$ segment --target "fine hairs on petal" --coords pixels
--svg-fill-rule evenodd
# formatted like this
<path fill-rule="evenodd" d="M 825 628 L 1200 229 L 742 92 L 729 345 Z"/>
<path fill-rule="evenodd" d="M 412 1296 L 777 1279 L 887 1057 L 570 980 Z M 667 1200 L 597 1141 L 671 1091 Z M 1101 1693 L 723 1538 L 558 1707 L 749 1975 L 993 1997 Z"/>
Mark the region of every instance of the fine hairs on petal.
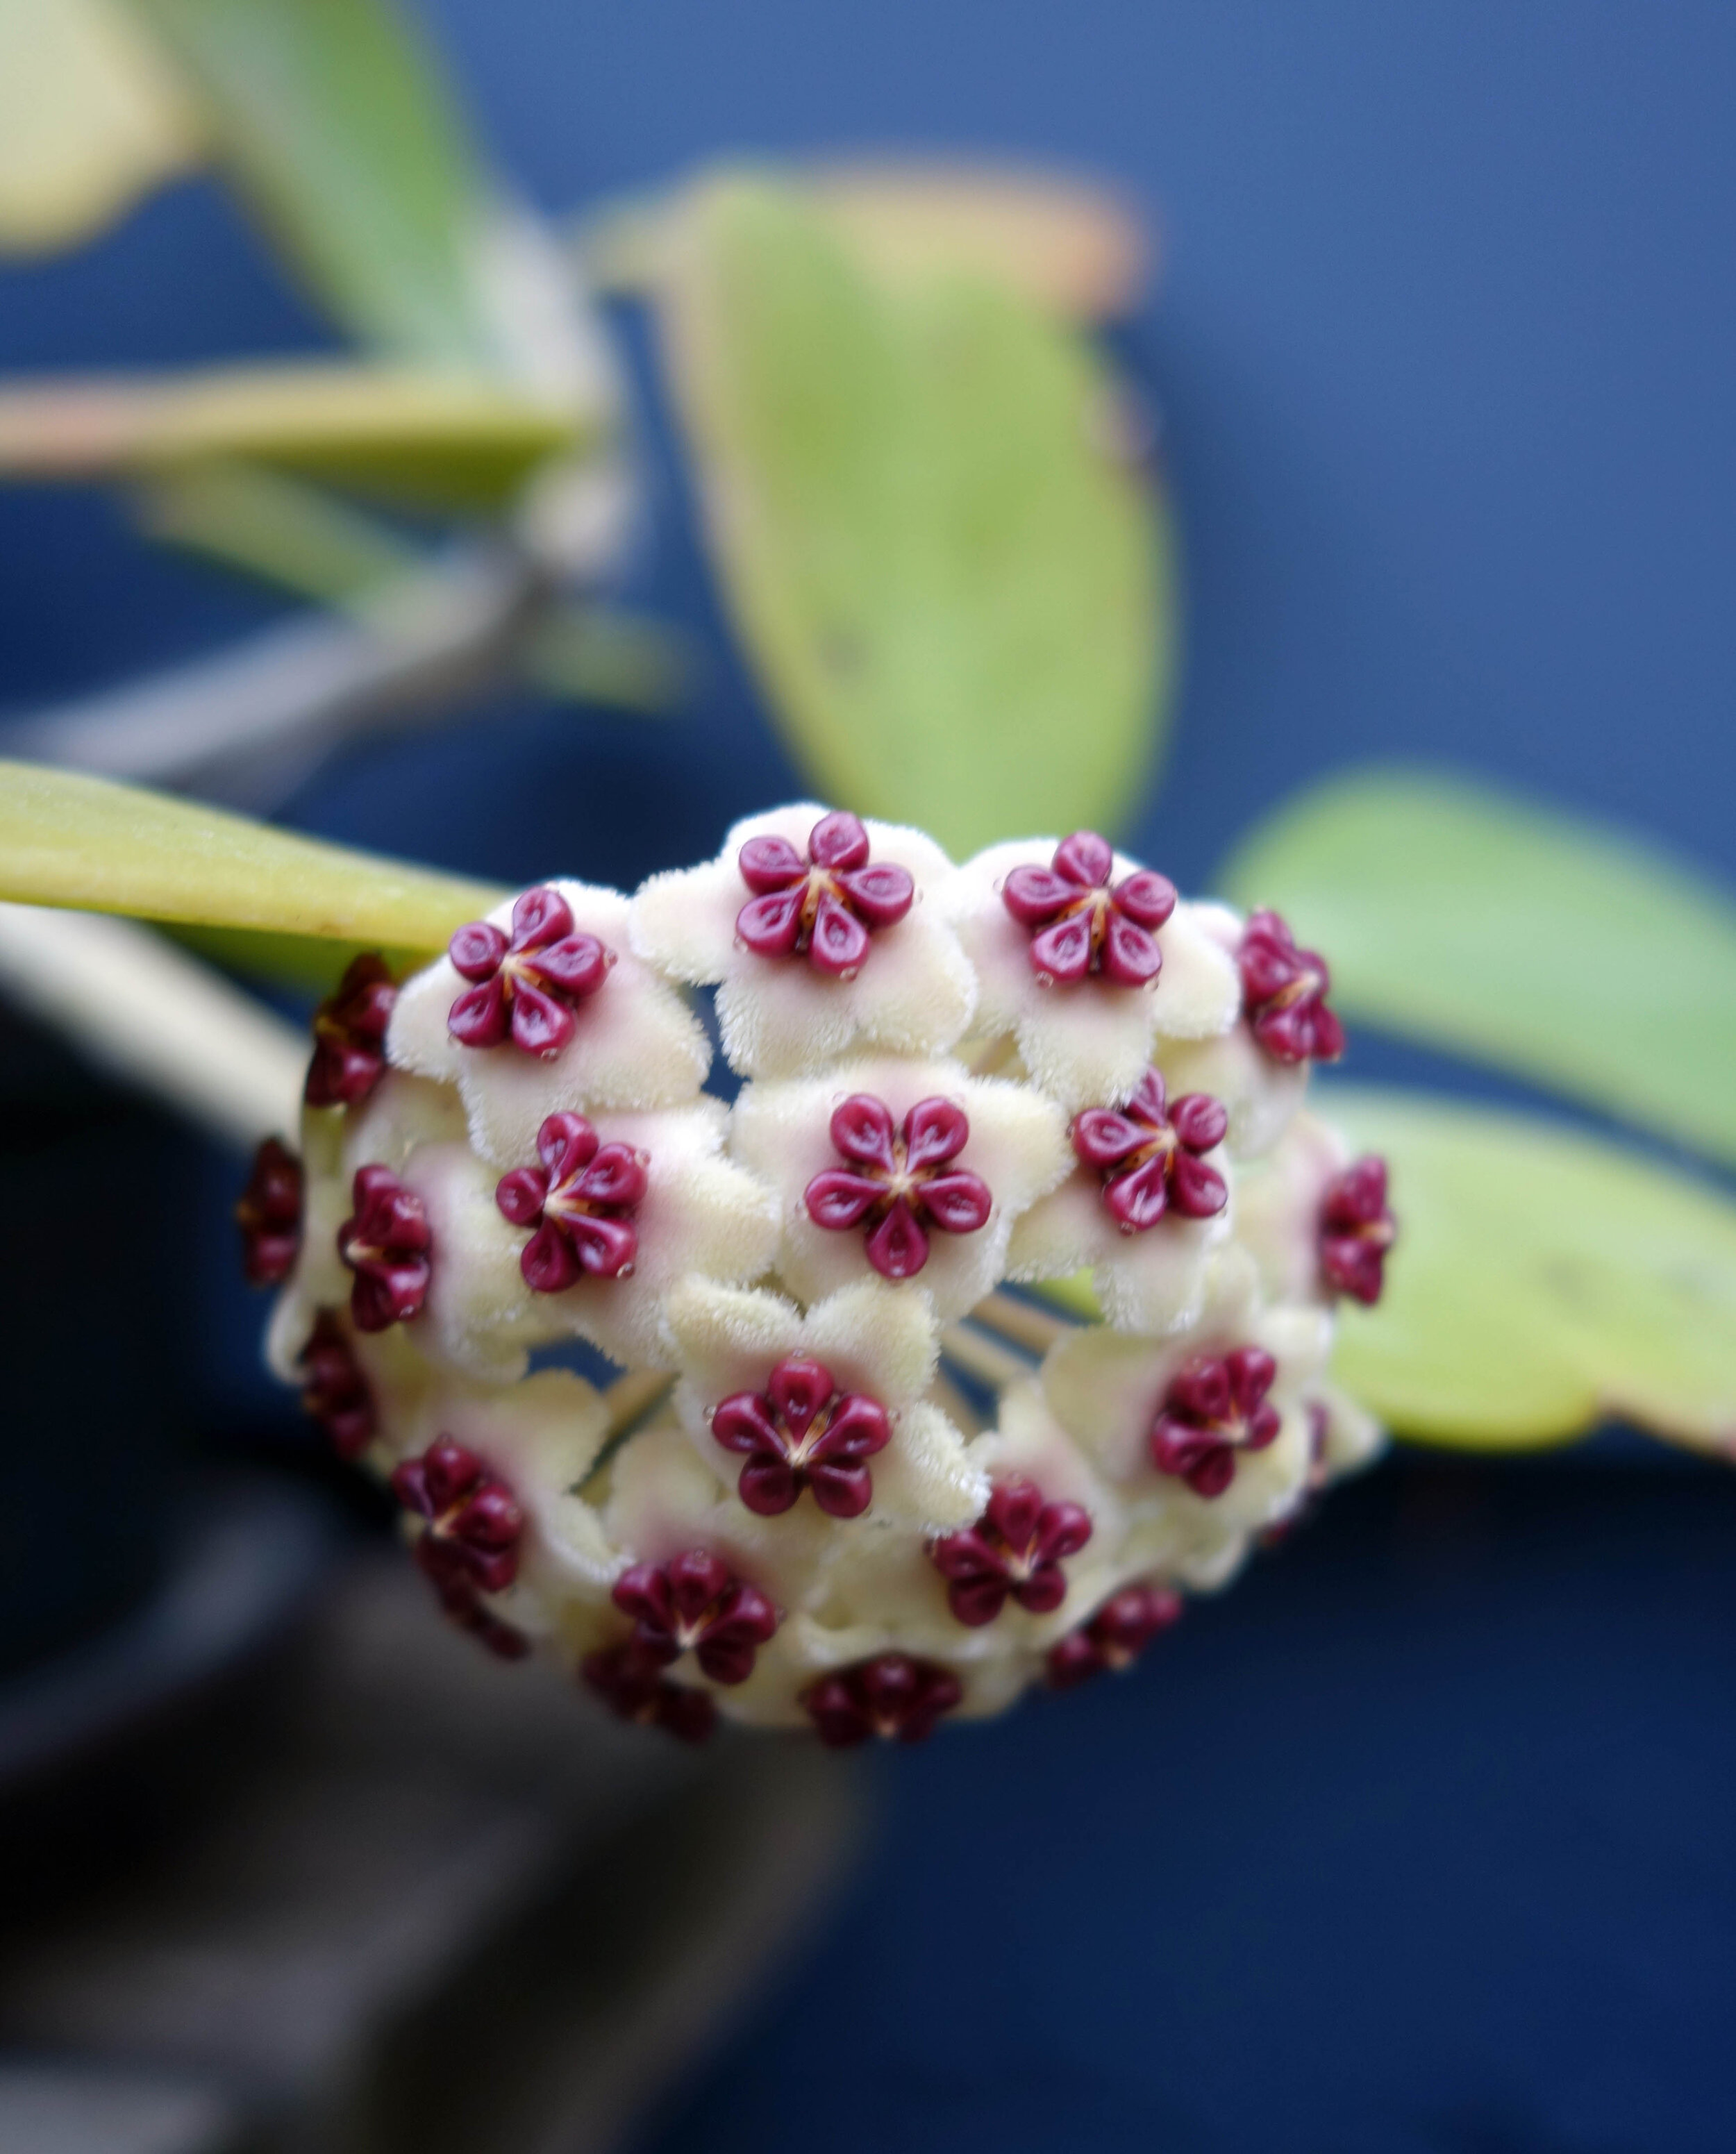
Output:
<path fill-rule="evenodd" d="M 1312 1064 L 1343 1051 L 1327 962 L 1275 916 L 1187 902 L 1162 873 L 1088 830 L 1005 842 L 957 866 L 922 831 L 802 801 L 738 822 L 711 861 L 653 875 L 634 896 L 568 879 L 538 883 L 457 929 L 445 955 L 401 982 L 377 952 L 358 959 L 316 1015 L 301 1131 L 261 1147 L 236 1213 L 244 1270 L 277 1294 L 267 1352 L 333 1448 L 387 1482 L 435 1607 L 487 1652 L 554 1660 L 593 1707 L 691 1743 L 728 1718 L 845 1746 L 911 1741 L 1005 1708 L 1024 1690 L 1111 1679 L 1162 1646 L 1188 1595 L 1222 1587 L 1256 1548 L 1301 1527 L 1328 1483 L 1376 1453 L 1381 1432 L 1325 1375 L 1340 1306 L 1376 1299 L 1402 1251 L 1402 1189 L 1301 1108 Z M 691 994 L 711 988 L 735 1103 L 703 1095 L 711 1055 Z"/>

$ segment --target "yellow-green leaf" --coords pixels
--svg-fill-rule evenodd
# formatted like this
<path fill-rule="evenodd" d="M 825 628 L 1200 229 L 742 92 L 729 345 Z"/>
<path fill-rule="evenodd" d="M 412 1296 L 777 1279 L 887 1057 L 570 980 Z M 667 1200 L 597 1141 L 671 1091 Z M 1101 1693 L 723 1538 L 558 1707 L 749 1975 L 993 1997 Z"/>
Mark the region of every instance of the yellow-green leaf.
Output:
<path fill-rule="evenodd" d="M 565 402 L 478 379 L 370 367 L 313 364 L 291 366 L 221 369 L 156 380 L 104 379 L 45 384 L 0 391 L 0 478 L 143 477 L 227 458 L 243 458 L 407 501 L 470 508 L 505 501 L 539 463 L 575 443 L 580 424 Z"/>
<path fill-rule="evenodd" d="M 895 279 L 921 278 L 962 270 L 1004 284 L 1056 314 L 1085 321 L 1115 319 L 1129 312 L 1149 278 L 1151 251 L 1130 207 L 1100 188 L 1059 175 L 947 164 L 924 165 L 886 160 L 812 168 L 807 177 L 816 197 L 874 271 Z"/>
<path fill-rule="evenodd" d="M 489 371 L 500 361 L 495 297 L 487 278 L 487 237 L 493 194 L 462 120 L 426 48 L 389 0 L 130 0 L 200 94 L 217 153 L 312 290 L 349 329 L 383 350 L 415 360 Z"/>
<path fill-rule="evenodd" d="M 1336 1003 L 1351 1018 L 1488 1061 L 1736 1162 L 1736 897 L 1657 848 L 1611 829 L 1441 774 L 1376 771 L 1330 781 L 1285 808 L 1240 845 L 1225 875 L 1229 893 L 1245 903 L 1275 906 L 1332 966 Z"/>
<path fill-rule="evenodd" d="M 785 738 L 821 792 L 855 810 L 922 823 L 957 852 L 1024 832 L 1125 824 L 1155 761 L 1171 627 L 1168 538 L 1152 494 L 1127 447 L 1117 385 L 1088 344 L 1002 286 L 951 277 L 892 283 L 877 277 L 800 193 L 752 176 L 717 181 L 695 201 L 678 264 L 661 285 L 661 311 L 677 401 L 697 467 L 710 541 L 728 602 Z"/>
<path fill-rule="evenodd" d="M 89 239 L 126 211 L 138 197 L 197 161 L 203 143 L 197 118 L 171 74 L 123 9 L 105 0 L 0 0 L 0 254 L 50 253 Z"/>
<path fill-rule="evenodd" d="M 500 902 L 499 888 L 288 833 L 207 806 L 81 774 L 17 763 L 0 763 L 0 898 L 207 926 L 345 943 L 406 953 L 438 951 L 457 926 Z"/>
<path fill-rule="evenodd" d="M 1494 1111 L 1420 1095 L 1330 1086 L 1322 1110 L 1361 1148 L 1386 1156 L 1401 1236 L 1386 1267 L 1387 1289 L 1374 1310 L 1345 1305 L 1334 1369 L 1349 1389 L 1402 1434 L 1464 1447 L 1512 1448 L 1569 1440 L 1606 1416 L 1619 1416 L 1697 1448 L 1736 1455 L 1736 1205 L 1708 1186 L 1541 1117 Z"/>
<path fill-rule="evenodd" d="M 1128 313 L 1149 281 L 1151 248 L 1131 207 L 1105 190 L 1070 176 L 1029 169 L 1000 169 L 961 161 L 929 164 L 889 159 L 790 167 L 784 177 L 828 216 L 835 229 L 878 276 L 907 280 L 963 273 L 1005 285 L 1058 316 L 1085 321 L 1113 319 Z M 682 223 L 696 198 L 695 187 L 608 203 L 584 219 L 579 234 L 585 271 L 609 288 L 650 291 L 679 259 Z"/>

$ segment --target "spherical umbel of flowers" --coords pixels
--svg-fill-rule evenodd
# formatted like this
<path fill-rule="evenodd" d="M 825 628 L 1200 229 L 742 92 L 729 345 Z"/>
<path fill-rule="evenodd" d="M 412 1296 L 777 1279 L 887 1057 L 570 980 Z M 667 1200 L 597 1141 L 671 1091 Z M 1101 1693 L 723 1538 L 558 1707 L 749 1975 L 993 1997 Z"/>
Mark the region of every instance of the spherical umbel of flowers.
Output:
<path fill-rule="evenodd" d="M 317 1013 L 299 1145 L 267 1141 L 237 1211 L 248 1277 L 278 1292 L 268 1354 L 334 1447 L 389 1483 L 440 1610 L 500 1657 L 554 1659 L 600 1709 L 692 1742 L 724 1722 L 804 1730 L 830 1746 L 915 1740 L 1045 1691 L 1162 1661 L 1177 1616 L 1306 1515 L 1324 1483 L 1373 1455 L 1379 1432 L 1326 1375 L 1340 1308 L 1379 1299 L 1396 1235 L 1386 1171 L 1299 1108 L 1311 1064 L 1343 1053 L 1326 964 L 1275 915 L 1189 904 L 1161 871 L 1088 831 L 1009 841 L 957 866 L 922 832 L 803 803 L 738 824 L 712 863 L 654 877 L 634 896 L 571 880 L 544 882 L 454 927 L 446 953 L 401 980 L 377 953 L 356 959 Z M 726 1107 L 693 995 L 713 988 L 724 1059 L 743 1085 Z M 548 1361 L 577 1341 L 608 1367 L 592 1381 Z"/>

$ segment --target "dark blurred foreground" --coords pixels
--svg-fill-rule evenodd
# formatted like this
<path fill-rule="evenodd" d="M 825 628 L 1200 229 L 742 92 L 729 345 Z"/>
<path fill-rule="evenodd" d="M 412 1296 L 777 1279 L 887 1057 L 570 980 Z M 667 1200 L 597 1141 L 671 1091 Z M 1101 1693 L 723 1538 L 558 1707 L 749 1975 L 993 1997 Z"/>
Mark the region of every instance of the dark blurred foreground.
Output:
<path fill-rule="evenodd" d="M 792 1741 L 737 1738 L 699 1755 L 595 1721 L 549 1671 L 498 1666 L 437 1622 L 407 1563 L 377 1548 L 328 1568 L 310 1622 L 157 1728 L 13 1799 L 4 1822 L 11 1889 L 0 1949 L 0 2146 L 9 2154 L 638 2154 L 920 2150 L 1309 2150 L 1307 2154 L 1727 2149 L 1736 2139 L 1726 2024 L 1736 1982 L 1736 1860 L 1727 1820 L 1736 1760 L 1736 1486 L 1708 1467 L 1611 1468 L 1593 1458 L 1491 1467 L 1402 1457 L 1348 1488 L 1221 1600 L 1198 1604 L 1136 1674 L 872 1761 L 876 1814 L 865 1826 L 841 1762 Z"/>
<path fill-rule="evenodd" d="M 133 1631 L 134 1681 L 148 1688 L 182 1632 L 208 1641 L 259 1612 L 249 1580 L 324 1540 L 325 1584 L 292 1638 L 190 1686 L 140 1727 L 11 1787 L 3 1814 L 9 1884 L 0 1930 L 0 2148 L 8 2154 L 597 2154 L 617 2145 L 681 2061 L 704 2051 L 741 2017 L 743 1977 L 760 1974 L 816 1912 L 854 1843 L 851 1776 L 840 1761 L 807 1747 L 735 1743 L 704 1758 L 600 1718 L 552 1668 L 502 1667 L 439 1621 L 421 1580 L 397 1551 L 354 1541 L 334 1563 L 329 1527 L 280 1485 L 237 1482 L 190 1518 L 169 1585 Z M 18 1685 L 0 1696 L 0 1759 L 23 1721 Z"/>
<path fill-rule="evenodd" d="M 1725 2154 L 1736 2141 L 1728 2021 L 1736 1989 L 1736 1847 L 1728 1825 L 1736 1772 L 1736 1485 L 1711 1467 L 1636 1472 L 1575 1462 L 1475 1465 L 1402 1458 L 1331 1498 L 1318 1519 L 1216 1604 L 1199 1604 L 1133 1675 L 876 1762 L 882 1811 L 873 1856 L 821 1952 L 763 2003 L 755 2029 L 636 2154 L 951 2153 L 965 2146 L 1008 2154 Z"/>

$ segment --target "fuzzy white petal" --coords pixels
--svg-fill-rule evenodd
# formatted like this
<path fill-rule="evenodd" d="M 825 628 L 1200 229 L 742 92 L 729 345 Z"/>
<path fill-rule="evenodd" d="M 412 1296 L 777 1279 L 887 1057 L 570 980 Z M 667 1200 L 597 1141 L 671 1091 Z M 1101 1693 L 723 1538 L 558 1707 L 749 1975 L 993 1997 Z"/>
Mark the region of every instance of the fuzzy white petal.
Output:
<path fill-rule="evenodd" d="M 667 871 L 651 877 L 633 897 L 629 919 L 629 941 L 634 953 L 661 971 L 690 984 L 713 984 L 725 977 L 735 947 L 735 920 L 748 896 L 733 855 L 689 869 Z"/>
<path fill-rule="evenodd" d="M 1326 1183 L 1348 1161 L 1348 1149 L 1335 1131 L 1306 1112 L 1298 1115 L 1267 1157 L 1243 1169 L 1237 1182 L 1238 1238 L 1259 1267 L 1264 1292 L 1274 1299 L 1298 1301 L 1325 1294 L 1318 1256 L 1320 1213 Z"/>
<path fill-rule="evenodd" d="M 434 1358 L 487 1382 L 511 1382 L 524 1373 L 527 1345 L 536 1337 L 550 1335 L 538 1325 L 518 1266 L 521 1235 L 503 1218 L 493 1199 L 497 1174 L 461 1143 L 425 1146 L 413 1154 L 403 1170 L 403 1182 L 422 1200 L 432 1243 L 428 1291 L 421 1311 L 410 1321 L 419 1345 Z"/>
<path fill-rule="evenodd" d="M 1239 1023 L 1218 1038 L 1202 1041 L 1159 1042 L 1156 1056 L 1172 1098 L 1194 1091 L 1208 1093 L 1224 1105 L 1230 1119 L 1227 1149 L 1234 1160 L 1248 1160 L 1264 1156 L 1278 1142 L 1301 1105 L 1308 1084 L 1309 1064 L 1282 1063 L 1260 1049 L 1247 1026 Z"/>

